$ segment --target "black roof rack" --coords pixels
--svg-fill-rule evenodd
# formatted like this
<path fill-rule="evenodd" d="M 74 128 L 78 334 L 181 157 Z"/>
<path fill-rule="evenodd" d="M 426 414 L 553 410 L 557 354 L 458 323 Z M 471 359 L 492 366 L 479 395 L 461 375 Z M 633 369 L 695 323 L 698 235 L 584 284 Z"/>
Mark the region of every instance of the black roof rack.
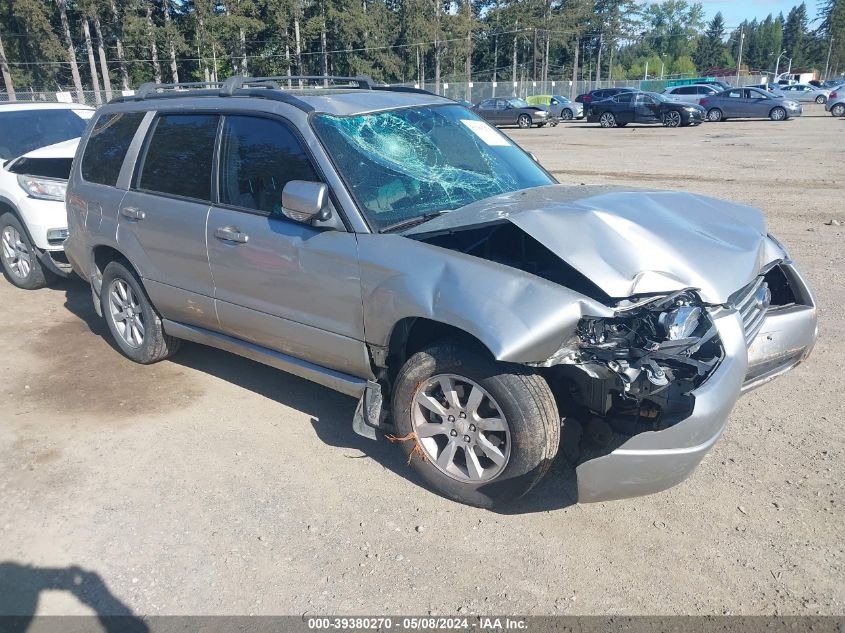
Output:
<path fill-rule="evenodd" d="M 400 86 L 379 85 L 369 76 L 338 76 L 306 75 L 258 77 L 237 76 L 229 77 L 223 82 L 213 82 L 147 83 L 142 84 L 133 96 L 117 96 L 112 102 L 136 101 L 151 99 L 176 98 L 184 96 L 206 97 L 215 96 L 224 97 L 241 96 L 265 98 L 287 103 L 307 112 L 315 108 L 296 96 L 297 89 L 283 87 L 283 83 L 308 81 L 341 84 L 327 87 L 334 88 L 387 91 L 411 93 L 434 94 L 423 89 Z M 317 89 L 322 86 L 310 86 Z"/>
<path fill-rule="evenodd" d="M 169 83 L 162 83 L 148 82 L 141 85 L 133 97 L 138 100 L 145 99 L 158 93 L 158 90 L 175 89 L 205 88 L 207 89 L 221 87 L 224 82 L 191 82 Z"/>
<path fill-rule="evenodd" d="M 311 75 L 281 76 L 255 77 L 247 77 L 238 75 L 229 78 L 224 82 L 220 91 L 221 96 L 230 96 L 243 87 L 251 85 L 263 85 L 274 88 L 280 88 L 280 82 L 300 81 L 317 81 L 352 84 L 343 86 L 362 89 L 373 89 L 376 84 L 369 76 L 333 76 Z"/>

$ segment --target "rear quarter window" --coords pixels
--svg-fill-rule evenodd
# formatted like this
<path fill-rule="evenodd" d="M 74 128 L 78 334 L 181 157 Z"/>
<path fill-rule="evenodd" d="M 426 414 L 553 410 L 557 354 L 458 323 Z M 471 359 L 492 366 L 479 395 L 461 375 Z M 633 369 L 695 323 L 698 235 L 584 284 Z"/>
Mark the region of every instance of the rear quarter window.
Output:
<path fill-rule="evenodd" d="M 85 148 L 81 163 L 81 171 L 83 180 L 90 182 L 112 186 L 116 185 L 121 168 L 130 144 L 137 129 L 145 114 L 144 112 L 135 112 L 131 113 L 114 113 L 101 116 L 95 123 Z"/>

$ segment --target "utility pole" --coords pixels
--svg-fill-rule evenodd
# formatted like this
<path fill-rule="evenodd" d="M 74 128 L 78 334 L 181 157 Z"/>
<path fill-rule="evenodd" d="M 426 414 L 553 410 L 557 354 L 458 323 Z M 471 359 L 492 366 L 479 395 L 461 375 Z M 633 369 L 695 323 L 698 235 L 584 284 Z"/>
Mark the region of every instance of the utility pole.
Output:
<path fill-rule="evenodd" d="M 497 78 L 498 54 L 498 33 L 494 37 L 494 63 L 492 75 L 492 96 L 495 97 Z"/>
<path fill-rule="evenodd" d="M 597 89 L 599 87 L 599 83 L 601 79 L 601 62 L 603 42 L 603 31 L 600 36 L 598 48 L 597 61 L 595 80 Z"/>
<path fill-rule="evenodd" d="M 519 20 L 517 19 L 515 24 L 515 28 L 513 40 L 513 49 L 512 72 L 512 81 L 515 86 L 517 79 L 517 60 L 518 48 L 517 40 L 519 28 Z"/>
<path fill-rule="evenodd" d="M 831 34 L 829 42 L 829 46 L 827 56 L 825 71 L 823 79 L 828 79 L 828 76 L 832 47 L 834 39 L 833 34 L 831 28 Z"/>
<path fill-rule="evenodd" d="M 736 84 L 739 87 L 739 81 L 743 49 L 744 39 L 744 31 L 745 30 L 741 29 L 739 45 L 739 51 L 737 61 Z"/>
<path fill-rule="evenodd" d="M 570 92 L 570 99 L 574 100 L 577 94 L 578 78 L 579 53 L 580 47 L 580 39 L 576 37 L 576 43 L 574 49 L 574 56 L 572 78 Z"/>

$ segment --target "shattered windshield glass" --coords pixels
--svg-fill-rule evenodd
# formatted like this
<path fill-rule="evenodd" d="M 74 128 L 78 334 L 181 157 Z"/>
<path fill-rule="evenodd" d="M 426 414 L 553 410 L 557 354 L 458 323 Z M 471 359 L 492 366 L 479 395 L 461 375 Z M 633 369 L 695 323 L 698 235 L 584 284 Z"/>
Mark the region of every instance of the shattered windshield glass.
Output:
<path fill-rule="evenodd" d="M 532 159 L 505 136 L 462 106 L 448 105 L 398 110 L 345 117 L 321 114 L 314 117 L 314 127 L 364 213 L 375 229 L 381 229 L 404 221 L 458 208 L 493 195 L 555 183 Z"/>

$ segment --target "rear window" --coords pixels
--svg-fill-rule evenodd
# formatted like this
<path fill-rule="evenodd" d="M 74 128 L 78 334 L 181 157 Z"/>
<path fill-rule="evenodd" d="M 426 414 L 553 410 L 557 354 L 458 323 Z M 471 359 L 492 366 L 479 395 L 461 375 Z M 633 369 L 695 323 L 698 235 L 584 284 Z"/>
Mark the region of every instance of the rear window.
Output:
<path fill-rule="evenodd" d="M 26 157 L 18 160 L 7 170 L 12 173 L 56 179 L 67 180 L 69 176 L 73 158 L 34 158 Z"/>
<path fill-rule="evenodd" d="M 81 163 L 81 171 L 83 179 L 90 182 L 112 186 L 116 184 L 121 167 L 133 137 L 145 113 L 140 111 L 132 113 L 116 113 L 100 117 L 95 123 L 84 151 Z"/>
<path fill-rule="evenodd" d="M 212 164 L 215 140 L 219 116 L 213 115 L 166 114 L 158 117 L 146 151 L 143 165 L 138 182 L 139 189 L 207 201 L 211 199 Z"/>
<path fill-rule="evenodd" d="M 9 159 L 18 157 L 35 149 L 82 136 L 87 122 L 76 111 L 69 109 L 33 109 L 31 110 L 0 111 L 0 159 Z"/>

